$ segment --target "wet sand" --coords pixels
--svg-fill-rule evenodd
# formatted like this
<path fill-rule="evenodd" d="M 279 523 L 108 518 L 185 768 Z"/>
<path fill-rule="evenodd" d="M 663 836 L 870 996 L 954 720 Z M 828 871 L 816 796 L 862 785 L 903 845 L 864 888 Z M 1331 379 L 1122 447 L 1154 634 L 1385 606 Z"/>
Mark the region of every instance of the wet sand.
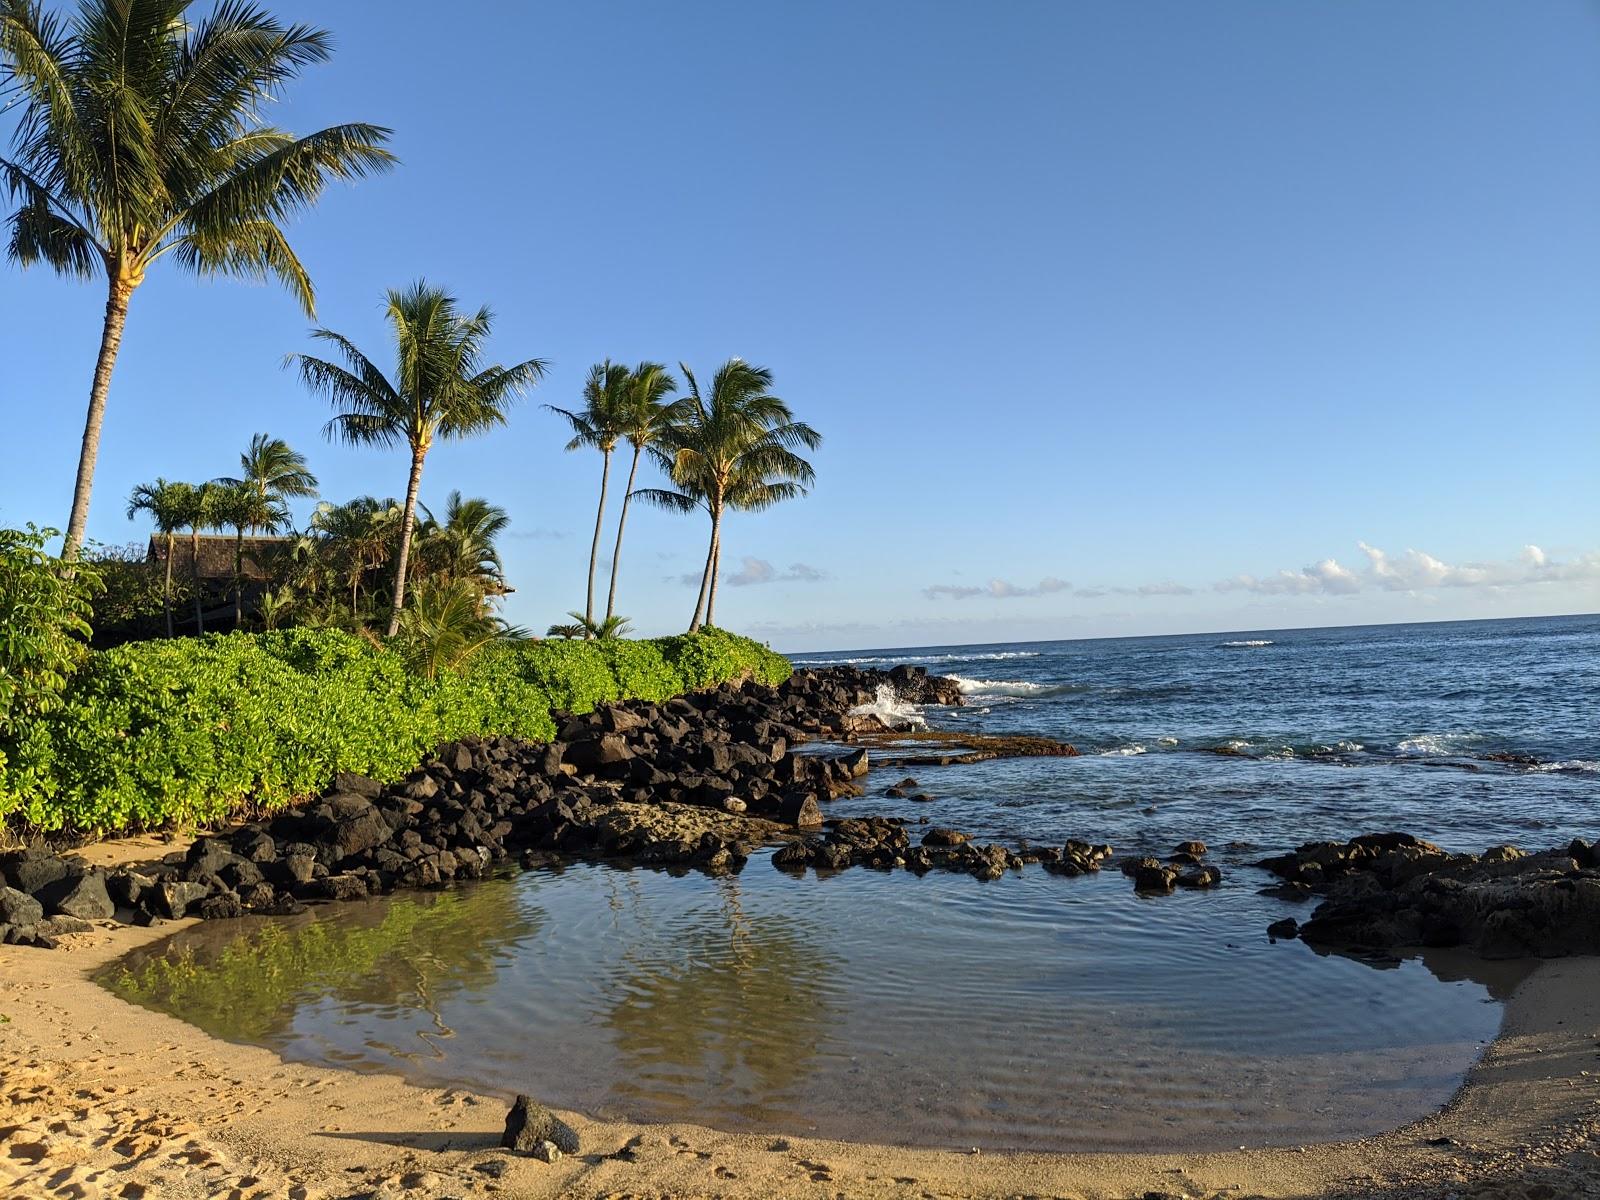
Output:
<path fill-rule="evenodd" d="M 1270 1197 L 1449 1196 L 1537 1200 L 1600 1195 L 1600 958 L 1546 962 L 1518 988 L 1507 1007 L 1502 1032 L 1445 1110 L 1398 1131 L 1364 1141 L 1204 1155 L 962 1154 L 761 1135 L 733 1135 L 685 1124 L 644 1126 L 566 1115 L 582 1137 L 583 1152 L 551 1166 L 497 1149 L 508 1098 L 412 1086 L 395 1077 L 289 1064 L 264 1049 L 224 1043 L 172 1017 L 121 1002 L 90 980 L 103 965 L 182 926 L 145 929 L 110 924 L 67 938 L 56 952 L 0 946 L 0 1195 L 145 1198 L 379 1196 L 439 1200 L 446 1196 L 585 1197 L 1144 1197 Z M 171 846 L 94 847 L 95 862 L 148 857 Z"/>

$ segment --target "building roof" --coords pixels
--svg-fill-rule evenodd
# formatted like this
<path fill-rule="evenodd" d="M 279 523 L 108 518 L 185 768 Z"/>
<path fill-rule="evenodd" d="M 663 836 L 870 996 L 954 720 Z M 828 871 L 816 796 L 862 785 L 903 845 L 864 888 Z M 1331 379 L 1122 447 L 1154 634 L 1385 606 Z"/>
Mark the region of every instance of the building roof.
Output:
<path fill-rule="evenodd" d="M 236 537 L 230 534 L 203 534 L 198 537 L 198 561 L 200 578 L 210 580 L 232 580 L 234 572 Z M 242 572 L 245 579 L 259 581 L 269 579 L 265 564 L 270 562 L 273 554 L 292 543 L 293 539 L 285 536 L 247 535 L 242 540 Z M 195 557 L 189 534 L 177 534 L 173 546 L 173 572 L 182 578 L 192 573 Z M 157 535 L 150 538 L 147 554 L 148 561 L 164 564 L 166 557 L 166 537 Z"/>

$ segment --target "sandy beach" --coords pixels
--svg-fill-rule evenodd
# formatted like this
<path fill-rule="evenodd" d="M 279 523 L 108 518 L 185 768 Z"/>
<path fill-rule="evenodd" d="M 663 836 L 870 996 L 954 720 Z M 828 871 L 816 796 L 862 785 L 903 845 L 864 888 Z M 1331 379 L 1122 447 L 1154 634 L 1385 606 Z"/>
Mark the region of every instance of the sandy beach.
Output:
<path fill-rule="evenodd" d="M 956 1154 L 790 1137 L 731 1135 L 692 1125 L 610 1124 L 564 1113 L 582 1137 L 582 1152 L 551 1165 L 498 1149 L 508 1097 L 414 1087 L 399 1078 L 288 1064 L 266 1050 L 222 1042 L 174 1018 L 126 1004 L 90 980 L 99 966 L 183 927 L 137 928 L 108 923 L 64 939 L 59 951 L 0 947 L 0 1187 L 8 1197 L 438 1197 L 488 1195 L 539 1197 L 1021 1197 L 1241 1197 L 1470 1196 L 1530 1200 L 1600 1194 L 1600 959 L 1565 959 L 1542 963 L 1510 1000 L 1501 1033 L 1446 1110 L 1391 1134 L 1358 1142 L 1190 1156 Z M 171 845 L 141 839 L 92 847 L 85 855 L 101 865 L 147 857 Z"/>

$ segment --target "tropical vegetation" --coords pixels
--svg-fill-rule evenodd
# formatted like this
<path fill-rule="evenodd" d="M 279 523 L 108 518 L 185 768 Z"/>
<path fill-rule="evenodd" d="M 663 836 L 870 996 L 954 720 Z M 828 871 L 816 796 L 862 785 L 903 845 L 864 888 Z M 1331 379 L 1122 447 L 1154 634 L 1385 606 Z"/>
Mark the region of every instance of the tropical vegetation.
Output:
<path fill-rule="evenodd" d="M 249 810 L 272 809 L 324 788 L 341 769 L 398 779 L 439 744 L 468 735 L 506 734 L 545 741 L 555 734 L 551 711 L 587 711 L 600 703 L 632 697 L 656 700 L 746 677 L 776 683 L 789 674 L 788 661 L 755 643 L 717 630 L 644 641 L 501 641 L 471 659 L 465 670 L 433 669 L 409 657 L 406 636 L 385 645 L 329 628 L 135 642 L 84 656 L 57 626 L 30 627 L 30 638 L 45 644 L 41 664 L 22 677 L 23 689 L 0 733 L 0 820 L 33 832 L 101 833 L 221 821 Z M 82 587 L 27 564 L 52 565 L 30 546 L 21 550 L 31 585 L 17 590 L 25 603 L 33 587 Z M 49 597 L 45 609 L 58 612 L 59 598 Z"/>
<path fill-rule="evenodd" d="M 436 441 L 469 437 L 505 424 L 508 406 L 542 377 L 546 363 L 532 358 L 512 366 L 484 365 L 484 347 L 493 322 L 488 307 L 465 316 L 450 293 L 419 280 L 408 289 L 389 291 L 386 312 L 395 340 L 396 369 L 392 381 L 346 337 L 323 327 L 312 335 L 335 346 L 341 364 L 303 354 L 296 356 L 306 386 L 329 397 L 336 414 L 326 427 L 330 436 L 354 445 L 407 446 L 411 461 L 395 559 L 388 636 L 396 635 L 404 603 L 408 562 L 419 489 L 426 455 Z"/>
<path fill-rule="evenodd" d="M 706 511 L 711 523 L 708 553 L 690 631 L 714 623 L 724 514 L 729 510 L 757 511 L 803 494 L 814 477 L 812 466 L 795 452 L 796 447 L 814 449 L 822 439 L 809 425 L 795 420 L 787 403 L 771 393 L 772 372 L 734 357 L 717 369 L 704 395 L 693 372 L 680 364 L 689 393 L 674 405 L 659 444 L 651 449 L 675 487 L 641 491 L 640 497 L 676 512 Z"/>

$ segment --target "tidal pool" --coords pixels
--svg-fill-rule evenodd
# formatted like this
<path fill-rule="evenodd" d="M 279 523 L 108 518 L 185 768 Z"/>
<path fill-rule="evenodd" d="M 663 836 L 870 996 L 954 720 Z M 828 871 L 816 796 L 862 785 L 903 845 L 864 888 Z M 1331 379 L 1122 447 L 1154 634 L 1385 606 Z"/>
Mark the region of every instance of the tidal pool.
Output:
<path fill-rule="evenodd" d="M 495 878 L 446 891 L 324 907 L 297 918 L 208 922 L 133 955 L 103 972 L 101 982 L 123 998 L 171 1013 L 223 1038 L 267 1046 L 293 1060 L 398 1072 L 417 1081 L 505 1094 L 526 1091 L 549 1103 L 604 1116 L 936 1147 L 1043 1150 L 1208 1150 L 1364 1136 L 1403 1123 L 1446 1102 L 1501 1021 L 1501 1002 L 1527 967 L 1482 964 L 1447 955 L 1375 964 L 1316 953 L 1301 943 L 1270 944 L 1261 930 L 1280 911 L 1243 872 L 1217 892 L 1138 898 L 1120 873 L 1066 880 L 1033 868 L 989 884 L 963 876 L 850 871 L 826 878 L 784 875 L 759 853 L 739 877 L 718 879 L 588 864 Z"/>

